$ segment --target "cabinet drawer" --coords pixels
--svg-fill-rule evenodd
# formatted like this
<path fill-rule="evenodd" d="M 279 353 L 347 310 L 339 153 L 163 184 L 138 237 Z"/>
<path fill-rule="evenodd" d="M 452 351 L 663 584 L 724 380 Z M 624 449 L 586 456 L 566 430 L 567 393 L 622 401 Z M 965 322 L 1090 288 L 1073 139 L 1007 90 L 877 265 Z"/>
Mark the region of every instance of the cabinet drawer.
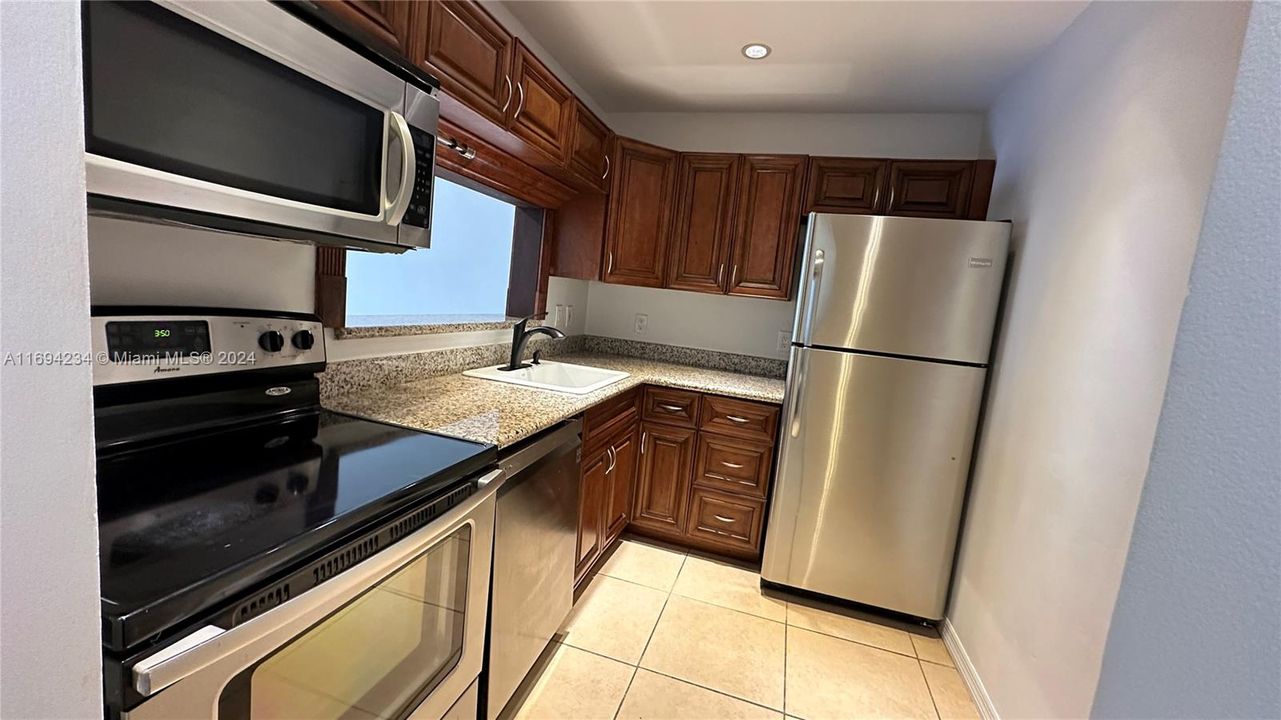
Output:
<path fill-rule="evenodd" d="M 764 501 L 751 500 L 696 487 L 692 491 L 687 535 L 693 538 L 742 551 L 755 552 L 758 548 L 763 518 Z"/>
<path fill-rule="evenodd" d="M 686 427 L 695 427 L 697 423 L 700 395 L 695 392 L 655 388 L 646 388 L 643 404 L 642 416 L 645 420 Z"/>
<path fill-rule="evenodd" d="M 583 426 L 583 446 L 590 448 L 605 440 L 614 433 L 620 424 L 635 418 L 639 393 L 639 387 L 602 401 L 585 411 Z"/>
<path fill-rule="evenodd" d="M 768 444 L 758 443 L 708 434 L 700 434 L 696 466 L 695 483 L 709 488 L 751 496 L 760 499 L 765 499 L 772 458 L 772 449 Z"/>
<path fill-rule="evenodd" d="M 708 395 L 703 397 L 702 419 L 701 430 L 710 432 L 766 442 L 771 444 L 774 442 L 779 410 L 778 406 L 768 404 Z"/>

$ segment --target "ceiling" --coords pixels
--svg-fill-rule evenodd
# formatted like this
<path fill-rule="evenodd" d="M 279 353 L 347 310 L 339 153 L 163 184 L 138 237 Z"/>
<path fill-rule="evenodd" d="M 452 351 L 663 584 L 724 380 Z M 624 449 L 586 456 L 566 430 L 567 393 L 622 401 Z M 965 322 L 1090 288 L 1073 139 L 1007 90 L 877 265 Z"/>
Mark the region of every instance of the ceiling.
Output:
<path fill-rule="evenodd" d="M 1009 78 L 1047 46 L 1082 12 L 1087 2 L 1072 0 L 898 2 L 779 0 L 638 1 L 634 0 L 508 0 L 504 5 L 606 112 L 671 111 L 784 112 L 973 112 L 986 110 Z M 752 62 L 740 54 L 743 44 L 763 42 L 774 50 L 767 59 Z"/>

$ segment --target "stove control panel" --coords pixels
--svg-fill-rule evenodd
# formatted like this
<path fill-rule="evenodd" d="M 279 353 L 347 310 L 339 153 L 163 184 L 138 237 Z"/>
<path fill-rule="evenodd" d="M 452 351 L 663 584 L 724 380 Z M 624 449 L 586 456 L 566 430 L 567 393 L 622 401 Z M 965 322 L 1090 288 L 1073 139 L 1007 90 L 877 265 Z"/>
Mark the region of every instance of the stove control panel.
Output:
<path fill-rule="evenodd" d="M 297 314 L 206 314 L 178 309 L 171 313 L 135 308 L 121 309 L 95 308 L 92 323 L 93 374 L 95 386 L 325 363 L 323 326 L 315 317 Z"/>

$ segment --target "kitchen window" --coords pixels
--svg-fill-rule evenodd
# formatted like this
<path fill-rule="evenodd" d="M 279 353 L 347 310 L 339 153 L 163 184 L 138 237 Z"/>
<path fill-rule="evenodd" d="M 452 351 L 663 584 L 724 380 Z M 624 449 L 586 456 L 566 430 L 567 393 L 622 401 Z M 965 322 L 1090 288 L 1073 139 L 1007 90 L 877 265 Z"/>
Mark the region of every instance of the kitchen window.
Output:
<path fill-rule="evenodd" d="M 346 327 L 432 324 L 433 320 L 445 321 L 444 316 L 504 316 L 507 312 L 513 256 L 513 244 L 518 206 L 504 200 L 439 177 L 435 181 L 432 243 L 429 249 L 394 255 L 352 251 L 347 254 Z"/>

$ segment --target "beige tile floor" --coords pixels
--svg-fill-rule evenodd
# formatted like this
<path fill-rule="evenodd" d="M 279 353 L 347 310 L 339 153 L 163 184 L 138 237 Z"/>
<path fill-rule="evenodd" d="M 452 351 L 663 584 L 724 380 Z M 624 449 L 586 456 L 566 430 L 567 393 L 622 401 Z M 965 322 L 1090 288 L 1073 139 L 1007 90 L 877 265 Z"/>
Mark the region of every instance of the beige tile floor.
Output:
<path fill-rule="evenodd" d="M 820 720 L 831 718 L 978 718 L 975 707 L 941 640 L 920 630 L 797 599 L 763 595 L 755 571 L 628 538 L 619 545 L 578 600 L 560 635 L 507 713 L 507 717 L 556 720 L 616 719 L 753 720 L 760 718 Z"/>

